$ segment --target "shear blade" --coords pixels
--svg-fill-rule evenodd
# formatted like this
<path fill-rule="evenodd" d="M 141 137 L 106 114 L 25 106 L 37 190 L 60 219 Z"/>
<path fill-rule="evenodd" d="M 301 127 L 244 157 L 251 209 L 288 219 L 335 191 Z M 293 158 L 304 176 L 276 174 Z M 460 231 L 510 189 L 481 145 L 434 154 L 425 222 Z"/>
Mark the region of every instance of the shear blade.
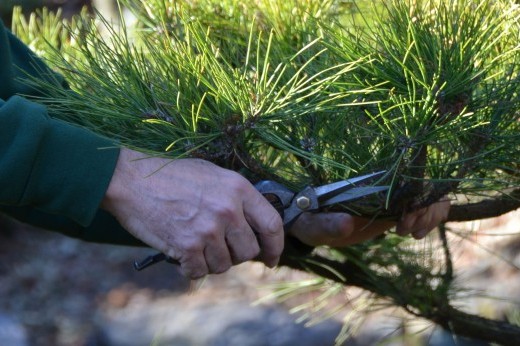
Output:
<path fill-rule="evenodd" d="M 352 188 L 346 191 L 332 197 L 320 203 L 320 206 L 328 206 L 352 201 L 371 195 L 381 192 L 389 191 L 389 186 L 372 186 L 370 187 L 362 187 Z"/>
<path fill-rule="evenodd" d="M 327 200 L 348 190 L 354 188 L 358 184 L 362 184 L 381 177 L 388 172 L 384 170 L 373 173 L 347 179 L 314 188 L 314 189 L 319 200 Z"/>

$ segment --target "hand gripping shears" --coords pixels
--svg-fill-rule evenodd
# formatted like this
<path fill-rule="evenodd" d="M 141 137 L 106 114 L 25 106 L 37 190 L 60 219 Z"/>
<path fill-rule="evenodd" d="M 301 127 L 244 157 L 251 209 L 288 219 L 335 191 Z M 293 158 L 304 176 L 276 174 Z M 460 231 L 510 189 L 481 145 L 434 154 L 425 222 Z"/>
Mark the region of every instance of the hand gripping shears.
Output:
<path fill-rule="evenodd" d="M 379 171 L 374 173 L 347 179 L 324 185 L 315 187 L 309 186 L 300 191 L 295 193 L 283 185 L 271 180 L 267 180 L 261 181 L 255 185 L 256 189 L 269 201 L 282 216 L 285 230 L 287 230 L 297 219 L 303 212 L 315 212 L 323 210 L 327 207 L 337 204 L 344 204 L 371 195 L 388 191 L 390 186 L 366 186 L 366 184 L 383 177 L 387 171 Z M 177 260 L 161 253 L 146 257 L 144 260 L 134 262 L 134 269 L 141 270 L 161 261 L 166 261 L 170 263 L 179 264 Z"/>

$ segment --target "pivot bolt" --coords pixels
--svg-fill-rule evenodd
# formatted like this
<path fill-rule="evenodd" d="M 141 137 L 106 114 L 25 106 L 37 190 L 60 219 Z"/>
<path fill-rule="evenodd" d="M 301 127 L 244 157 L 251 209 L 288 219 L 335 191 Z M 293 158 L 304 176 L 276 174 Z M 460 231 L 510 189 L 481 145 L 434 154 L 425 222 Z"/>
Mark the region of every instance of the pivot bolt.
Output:
<path fill-rule="evenodd" d="M 311 203 L 310 198 L 309 198 L 305 196 L 300 196 L 302 197 L 298 197 L 296 201 L 296 205 L 302 210 L 304 210 L 308 209 L 311 205 Z"/>

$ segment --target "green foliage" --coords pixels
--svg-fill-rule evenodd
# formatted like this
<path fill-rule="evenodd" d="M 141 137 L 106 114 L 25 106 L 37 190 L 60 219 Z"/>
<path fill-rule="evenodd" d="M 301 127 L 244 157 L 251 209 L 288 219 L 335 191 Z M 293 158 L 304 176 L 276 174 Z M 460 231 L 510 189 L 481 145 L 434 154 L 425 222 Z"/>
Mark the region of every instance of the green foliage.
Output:
<path fill-rule="evenodd" d="M 349 31 L 347 35 L 338 35 L 330 45 L 346 62 L 364 56 L 370 57 L 370 62 L 353 71 L 358 88 L 378 88 L 366 99 L 377 101 L 378 107 L 366 110 L 365 115 L 379 127 L 379 132 L 388 137 L 383 147 L 388 147 L 390 162 L 396 162 L 396 171 L 412 180 L 424 176 L 440 181 L 434 189 L 445 191 L 442 180 L 459 179 L 464 182 L 454 190 L 464 193 L 482 193 L 483 189 L 503 189 L 509 185 L 504 180 L 510 180 L 512 186 L 518 186 L 518 177 L 505 177 L 504 171 L 518 173 L 518 160 L 510 161 L 519 154 L 518 132 L 519 128 L 518 115 L 518 7 L 507 1 L 424 1 L 410 2 L 388 1 L 382 12 L 377 14 L 375 24 L 363 31 Z M 497 185 L 492 182 L 497 178 L 501 180 Z"/>
<path fill-rule="evenodd" d="M 124 1 L 138 19 L 134 25 L 113 26 L 99 19 L 89 19 L 85 14 L 66 25 L 56 16 L 44 12 L 27 23 L 20 19 L 15 25 L 15 31 L 34 46 L 70 82 L 73 92 L 36 80 L 28 81 L 47 91 L 48 98 L 38 100 L 48 105 L 53 115 L 90 128 L 134 148 L 171 158 L 190 157 L 202 158 L 244 173 L 250 180 L 275 179 L 293 188 L 333 181 L 369 171 L 387 169 L 386 182 L 392 185 L 392 194 L 337 208 L 375 217 L 396 217 L 405 211 L 433 203 L 446 193 L 459 199 L 460 205 L 487 197 L 510 196 L 520 187 L 519 174 L 520 133 L 519 30 L 520 8 L 507 0 L 381 1 L 371 12 L 340 1 L 297 0 L 244 2 L 236 0 L 188 1 Z M 322 249 L 318 257 L 297 260 L 294 265 L 340 283 L 360 286 L 417 315 L 448 323 L 455 314 L 449 304 L 454 292 L 448 243 L 444 242 L 419 251 L 402 238 L 393 236 L 341 250 Z M 54 48 L 40 43 L 44 37 Z"/>
<path fill-rule="evenodd" d="M 430 204 L 448 192 L 483 195 L 518 185 L 518 166 L 511 158 L 518 154 L 519 141 L 517 63 L 518 9 L 507 1 L 400 2 L 388 1 L 364 27 L 350 22 L 337 1 L 257 1 L 252 4 L 229 1 L 171 1 L 127 2 L 138 18 L 138 25 L 118 28 L 105 24 L 111 34 L 108 38 L 98 31 L 99 22 L 84 20 L 66 33 L 77 59 L 55 57 L 51 60 L 71 83 L 76 94 L 48 87 L 55 115 L 91 127 L 130 146 L 173 157 L 200 157 L 243 172 L 251 179 L 272 178 L 294 187 L 344 178 L 355 173 L 386 168 L 395 191 L 393 200 L 376 201 L 372 209 L 355 209 L 365 214 L 379 213 L 398 215 L 402 210 Z M 39 34 L 44 32 L 54 44 L 63 28 L 53 35 L 51 27 L 61 27 L 47 14 L 53 26 L 31 29 Z M 343 26 L 337 21 L 342 13 Z"/>
<path fill-rule="evenodd" d="M 84 30 L 83 25 L 87 16 L 86 8 L 80 15 L 80 17 L 69 20 L 62 19 L 61 11 L 53 12 L 45 8 L 40 9 L 32 13 L 27 18 L 23 13 L 21 7 L 15 7 L 13 11 L 12 32 L 26 44 L 40 57 L 44 59 L 50 59 L 54 56 L 60 55 L 60 59 L 68 61 L 81 59 L 79 47 L 82 43 L 81 34 Z"/>

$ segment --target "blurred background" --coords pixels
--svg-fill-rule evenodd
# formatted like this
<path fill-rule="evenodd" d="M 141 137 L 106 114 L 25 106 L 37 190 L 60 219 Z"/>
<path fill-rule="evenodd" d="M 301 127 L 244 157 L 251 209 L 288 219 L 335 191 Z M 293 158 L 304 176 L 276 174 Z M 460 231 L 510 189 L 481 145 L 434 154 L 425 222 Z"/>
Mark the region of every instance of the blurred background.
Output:
<path fill-rule="evenodd" d="M 256 263 L 243 264 L 224 274 L 211 276 L 203 280 L 191 282 L 182 277 L 173 265 L 163 263 L 135 273 L 132 266 L 133 260 L 151 254 L 151 250 L 87 243 L 23 225 L 0 215 L 0 345 L 21 346 L 73 345 L 82 346 L 198 345 L 275 346 L 331 346 L 346 320 L 349 327 L 359 327 L 356 336 L 340 343 L 344 345 L 485 345 L 479 342 L 456 339 L 428 323 L 414 320 L 397 309 L 384 309 L 369 315 L 354 313 L 370 300 L 364 293 L 354 288 L 340 294 L 329 303 L 339 307 L 337 313 L 328 320 L 306 319 L 305 312 L 313 309 L 312 300 L 317 294 L 312 292 L 280 303 L 269 297 L 284 282 L 296 283 L 315 279 L 308 275 L 286 269 L 268 270 Z M 470 311 L 489 317 L 520 321 L 520 314 L 510 306 L 519 306 L 520 264 L 519 211 L 495 219 L 451 226 L 472 231 L 468 241 L 453 239 L 457 270 L 461 281 L 474 292 L 483 293 L 461 301 Z M 118 9 L 115 1 L 103 0 L 1 0 L 0 17 L 9 26 L 13 6 L 21 6 L 26 14 L 44 5 L 52 9 L 62 8 L 64 16 L 71 16 L 84 6 L 97 9 L 109 18 Z M 300 309 L 300 304 L 310 303 L 307 310 Z"/>
<path fill-rule="evenodd" d="M 9 26 L 11 21 L 12 8 L 15 6 L 20 6 L 25 13 L 29 13 L 38 8 L 45 7 L 54 10 L 61 8 L 65 17 L 69 17 L 78 12 L 84 7 L 91 9 L 95 8 L 106 16 L 110 16 L 117 12 L 117 4 L 116 0 L 2 0 L 0 3 L 0 16 L 6 25 Z"/>

